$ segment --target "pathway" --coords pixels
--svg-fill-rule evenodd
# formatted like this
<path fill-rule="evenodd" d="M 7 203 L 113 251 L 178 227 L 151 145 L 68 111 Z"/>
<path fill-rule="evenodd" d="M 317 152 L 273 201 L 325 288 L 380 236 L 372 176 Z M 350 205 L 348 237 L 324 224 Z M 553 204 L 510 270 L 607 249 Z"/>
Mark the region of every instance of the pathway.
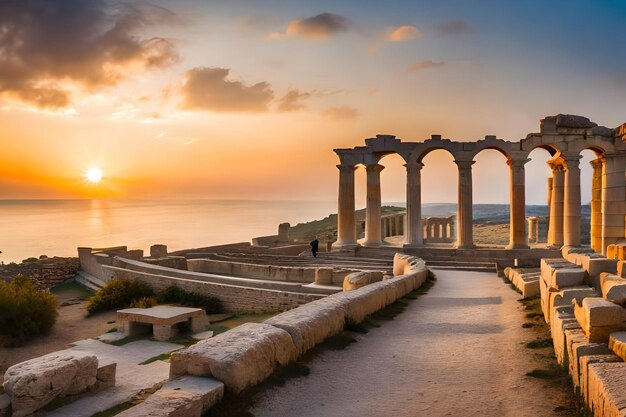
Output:
<path fill-rule="evenodd" d="M 520 327 L 526 320 L 522 305 L 517 301 L 520 296 L 493 273 L 436 271 L 437 283 L 427 294 L 409 303 L 408 309 L 393 320 L 358 337 L 359 341 L 340 351 L 324 351 L 309 363 L 311 373 L 306 377 L 293 379 L 284 386 L 271 389 L 262 394 L 252 412 L 256 416 L 344 417 L 351 416 L 425 416 L 516 416 L 564 416 L 552 410 L 568 401 L 567 390 L 545 381 L 525 376 L 526 372 L 546 366 L 538 352 L 527 348 L 524 343 L 536 338 L 534 330 Z"/>

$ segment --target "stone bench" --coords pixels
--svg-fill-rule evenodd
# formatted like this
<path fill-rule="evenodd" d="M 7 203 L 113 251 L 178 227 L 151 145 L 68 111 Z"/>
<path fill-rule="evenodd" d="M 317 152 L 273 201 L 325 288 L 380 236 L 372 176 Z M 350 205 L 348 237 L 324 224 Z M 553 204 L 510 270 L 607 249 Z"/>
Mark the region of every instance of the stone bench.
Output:
<path fill-rule="evenodd" d="M 170 306 L 157 306 L 150 308 L 131 308 L 117 311 L 117 320 L 120 326 L 120 331 L 129 336 L 140 334 L 145 331 L 147 325 L 151 325 L 154 338 L 159 341 L 164 341 L 176 336 L 178 333 L 178 326 L 182 324 L 188 324 L 190 332 L 202 332 L 209 323 L 204 310 L 197 308 Z"/>

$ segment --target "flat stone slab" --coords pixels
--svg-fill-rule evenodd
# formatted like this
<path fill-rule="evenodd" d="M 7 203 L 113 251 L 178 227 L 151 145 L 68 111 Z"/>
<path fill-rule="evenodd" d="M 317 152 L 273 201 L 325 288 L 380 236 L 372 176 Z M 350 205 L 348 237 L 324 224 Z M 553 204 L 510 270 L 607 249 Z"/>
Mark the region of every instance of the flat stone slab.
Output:
<path fill-rule="evenodd" d="M 118 313 L 126 314 L 135 316 L 139 316 L 146 319 L 155 319 L 155 321 L 175 319 L 180 317 L 204 311 L 199 308 L 195 308 L 163 305 L 144 309 L 142 308 L 133 308 L 118 310 Z"/>
<path fill-rule="evenodd" d="M 110 343 L 118 341 L 123 339 L 127 337 L 125 333 L 117 331 L 113 332 L 108 332 L 94 338 L 95 339 L 103 342 Z"/>

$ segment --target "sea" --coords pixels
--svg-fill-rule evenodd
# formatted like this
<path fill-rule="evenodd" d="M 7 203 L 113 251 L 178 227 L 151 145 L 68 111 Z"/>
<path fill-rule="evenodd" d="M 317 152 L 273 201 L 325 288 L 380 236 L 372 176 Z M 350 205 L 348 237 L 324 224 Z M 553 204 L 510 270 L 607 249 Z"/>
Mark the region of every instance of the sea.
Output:
<path fill-rule="evenodd" d="M 285 222 L 295 224 L 323 218 L 337 211 L 337 201 L 261 201 L 191 200 L 116 200 L 0 200 L 0 263 L 19 262 L 29 257 L 50 256 L 77 256 L 77 247 L 106 247 L 126 245 L 131 249 L 143 249 L 147 253 L 152 244 L 166 244 L 170 251 L 237 242 L 250 242 L 253 237 L 277 234 L 279 224 Z"/>
<path fill-rule="evenodd" d="M 288 222 L 293 225 L 323 218 L 337 211 L 337 201 L 183 200 L 124 200 L 120 199 L 100 200 L 0 200 L 0 263 L 19 262 L 30 257 L 49 256 L 77 256 L 77 247 L 106 247 L 126 245 L 131 249 L 143 249 L 147 254 L 151 244 L 167 244 L 169 251 L 230 243 L 250 242 L 253 237 L 277 234 L 279 223 Z M 509 206 L 500 204 L 474 204 L 474 221 L 509 222 Z M 456 204 L 424 204 L 421 209 L 424 216 L 447 216 L 456 213 Z M 526 206 L 526 216 L 543 216 L 547 214 L 547 206 Z M 383 204 L 403 207 L 405 202 L 391 202 Z M 582 206 L 583 217 L 588 216 L 589 206 Z"/>

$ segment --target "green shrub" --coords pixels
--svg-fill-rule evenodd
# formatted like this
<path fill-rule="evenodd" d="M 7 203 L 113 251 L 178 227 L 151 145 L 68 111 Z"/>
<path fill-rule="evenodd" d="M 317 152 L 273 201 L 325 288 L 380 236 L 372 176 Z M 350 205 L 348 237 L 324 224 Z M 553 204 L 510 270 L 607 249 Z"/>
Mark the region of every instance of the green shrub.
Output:
<path fill-rule="evenodd" d="M 132 308 L 149 308 L 155 306 L 157 303 L 157 298 L 153 296 L 149 297 L 143 297 L 132 302 L 131 303 L 129 307 Z"/>
<path fill-rule="evenodd" d="M 223 308 L 221 301 L 217 298 L 212 296 L 203 294 L 196 292 L 188 292 L 176 286 L 171 286 L 160 292 L 158 299 L 160 303 L 171 303 L 204 309 L 207 313 L 211 314 L 220 313 Z"/>
<path fill-rule="evenodd" d="M 152 290 L 147 284 L 137 281 L 121 278 L 116 278 L 109 281 L 106 285 L 101 288 L 92 296 L 88 299 L 87 311 L 91 314 L 98 312 L 107 310 L 127 307 L 134 301 L 145 297 L 149 297 L 154 294 Z"/>
<path fill-rule="evenodd" d="M 20 343 L 29 337 L 48 332 L 54 324 L 58 315 L 56 307 L 56 297 L 48 291 L 41 291 L 37 289 L 31 280 L 21 274 L 16 276 L 8 284 L 0 279 L 0 344 L 9 345 Z"/>

